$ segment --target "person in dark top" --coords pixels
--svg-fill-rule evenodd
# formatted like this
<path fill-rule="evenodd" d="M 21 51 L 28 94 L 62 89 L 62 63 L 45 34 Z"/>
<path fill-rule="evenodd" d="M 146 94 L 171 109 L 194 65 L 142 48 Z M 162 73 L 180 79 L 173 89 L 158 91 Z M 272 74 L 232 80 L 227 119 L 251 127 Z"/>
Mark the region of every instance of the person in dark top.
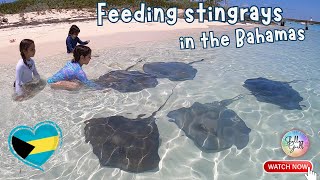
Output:
<path fill-rule="evenodd" d="M 85 45 L 89 43 L 91 41 L 84 41 L 84 42 L 80 40 L 78 36 L 80 32 L 79 26 L 78 28 L 76 25 L 72 25 L 70 28 L 68 36 L 66 39 L 67 53 L 73 53 L 73 51 L 77 44 L 78 42 L 81 45 Z"/>
<path fill-rule="evenodd" d="M 285 24 L 285 20 L 282 19 L 280 23 L 280 26 L 284 26 Z"/>

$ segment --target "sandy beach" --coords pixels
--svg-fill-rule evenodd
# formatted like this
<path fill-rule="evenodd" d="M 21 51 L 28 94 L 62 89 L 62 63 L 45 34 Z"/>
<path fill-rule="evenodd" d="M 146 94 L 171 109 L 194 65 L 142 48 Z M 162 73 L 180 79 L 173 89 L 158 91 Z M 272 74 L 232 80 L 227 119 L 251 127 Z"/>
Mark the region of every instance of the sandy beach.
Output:
<path fill-rule="evenodd" d="M 43 57 L 52 56 L 66 52 L 65 41 L 69 29 L 72 24 L 76 24 L 81 30 L 79 36 L 81 40 L 90 40 L 89 46 L 94 50 L 103 49 L 110 47 L 120 46 L 126 44 L 130 44 L 138 42 L 153 41 L 160 41 L 175 36 L 178 38 L 180 36 L 186 35 L 196 29 L 216 28 L 222 26 L 227 26 L 227 24 L 221 22 L 199 23 L 195 22 L 190 24 L 185 22 L 184 19 L 178 19 L 178 21 L 175 25 L 171 26 L 164 23 L 152 22 L 154 23 L 137 23 L 139 22 L 124 23 L 120 22 L 116 23 L 111 23 L 105 19 L 103 26 L 97 26 L 97 23 L 94 17 L 95 12 L 87 10 L 78 11 L 74 10 L 62 10 L 58 11 L 52 10 L 51 11 L 39 12 L 33 12 L 22 14 L 5 15 L 9 22 L 9 23 L 1 25 L 0 34 L 0 64 L 15 64 L 20 57 L 19 48 L 19 42 L 23 39 L 27 38 L 35 40 L 36 46 L 36 56 L 33 58 L 40 62 Z M 183 14 L 183 9 L 178 12 Z M 23 20 L 24 24 L 19 26 Z"/>

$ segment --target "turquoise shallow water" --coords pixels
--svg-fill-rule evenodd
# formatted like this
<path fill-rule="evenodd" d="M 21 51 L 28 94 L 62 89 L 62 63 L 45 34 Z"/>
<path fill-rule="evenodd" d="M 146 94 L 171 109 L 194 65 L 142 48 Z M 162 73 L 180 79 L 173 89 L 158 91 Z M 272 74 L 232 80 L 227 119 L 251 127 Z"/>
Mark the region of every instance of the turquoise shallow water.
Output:
<path fill-rule="evenodd" d="M 316 173 L 320 173 L 320 138 L 318 134 L 320 130 L 320 85 L 319 81 L 309 79 L 320 77 L 320 63 L 319 30 L 310 28 L 306 33 L 306 41 L 286 42 L 278 42 L 271 44 L 250 45 L 246 44 L 243 48 L 235 49 L 232 35 L 234 28 L 227 27 L 220 30 L 210 29 L 204 31 L 214 30 L 218 35 L 226 34 L 231 35 L 231 47 L 202 50 L 198 44 L 196 50 L 178 50 L 178 37 L 159 42 L 132 44 L 125 47 L 118 47 L 94 52 L 92 60 L 89 65 L 84 68 L 90 78 L 96 78 L 110 70 L 124 69 L 142 58 L 145 62 L 168 61 L 190 62 L 204 58 L 204 62 L 192 64 L 199 71 L 193 81 L 173 82 L 166 79 L 160 79 L 158 87 L 135 93 L 122 93 L 112 90 L 108 92 L 94 91 L 69 92 L 65 91 L 55 91 L 47 87 L 40 93 L 30 100 L 20 103 L 12 102 L 11 97 L 12 81 L 14 77 L 14 66 L 0 66 L 1 77 L 0 82 L 1 99 L 0 150 L 0 179 L 206 179 L 210 180 L 247 179 L 262 179 L 266 180 L 277 179 L 305 179 L 303 174 L 294 175 L 268 174 L 263 171 L 263 163 L 268 160 L 277 159 L 293 159 L 286 156 L 280 146 L 281 134 L 293 128 L 299 128 L 308 134 L 311 146 L 306 154 L 298 159 L 307 159 L 312 161 Z M 231 98 L 249 91 L 242 86 L 246 79 L 264 77 L 269 79 L 282 81 L 305 80 L 290 85 L 304 98 L 301 104 L 307 106 L 301 110 L 282 110 L 277 105 L 259 102 L 252 96 L 246 96 L 242 99 L 233 103 L 227 107 L 236 112 L 251 130 L 249 143 L 243 150 L 238 150 L 234 147 L 217 153 L 205 153 L 198 149 L 190 139 L 173 123 L 168 121 L 167 112 L 184 107 L 190 107 L 194 102 L 207 103 Z M 176 85 L 174 93 L 166 105 L 156 116 L 160 135 L 161 143 L 158 153 L 161 159 L 158 170 L 136 174 L 130 173 L 114 168 L 100 167 L 97 157 L 92 152 L 92 146 L 84 142 L 84 121 L 96 117 L 106 117 L 116 115 L 121 115 L 133 118 L 140 114 L 150 114 L 161 106 Z M 45 172 L 33 169 L 20 162 L 10 154 L 7 142 L 7 138 L 11 129 L 18 125 L 25 125 L 32 126 L 45 119 L 50 119 L 56 122 L 62 128 L 64 139 L 62 148 L 43 166 Z M 49 77 L 66 63 L 69 57 L 63 54 L 37 62 L 38 69 L 42 77 Z M 195 31 L 192 35 L 196 40 L 201 31 Z M 133 68 L 140 71 L 143 63 Z"/>

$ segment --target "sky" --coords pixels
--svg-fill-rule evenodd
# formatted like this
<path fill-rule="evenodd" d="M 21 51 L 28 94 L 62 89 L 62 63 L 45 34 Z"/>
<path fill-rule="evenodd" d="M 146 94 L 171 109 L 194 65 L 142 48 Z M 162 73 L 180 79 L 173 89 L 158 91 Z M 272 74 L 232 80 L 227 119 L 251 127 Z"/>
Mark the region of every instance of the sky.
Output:
<path fill-rule="evenodd" d="M 254 5 L 261 7 L 281 7 L 283 10 L 283 17 L 287 18 L 291 18 L 305 20 L 310 20 L 311 17 L 314 21 L 319 21 L 320 23 L 320 0 L 227 0 L 229 6 L 246 6 L 246 7 Z M 6 1 L 7 2 L 11 2 L 15 0 L 0 0 L 0 2 Z"/>
<path fill-rule="evenodd" d="M 320 23 L 320 0 L 228 0 L 228 5 L 231 6 L 242 6 L 251 7 L 249 6 L 255 5 L 259 7 L 281 7 L 283 11 L 283 14 L 282 14 L 284 18 L 291 18 L 305 20 L 310 20 L 310 18 L 315 21 L 319 21 Z"/>
<path fill-rule="evenodd" d="M 0 3 L 6 3 L 16 1 L 14 0 L 0 0 Z"/>

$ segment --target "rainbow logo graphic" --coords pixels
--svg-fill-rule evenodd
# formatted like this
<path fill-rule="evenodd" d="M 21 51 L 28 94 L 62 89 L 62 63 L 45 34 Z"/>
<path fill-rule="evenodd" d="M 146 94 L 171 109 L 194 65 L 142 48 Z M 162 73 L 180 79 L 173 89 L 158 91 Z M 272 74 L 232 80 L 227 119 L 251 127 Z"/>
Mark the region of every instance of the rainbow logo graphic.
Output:
<path fill-rule="evenodd" d="M 281 145 L 283 150 L 288 156 L 293 157 L 298 157 L 302 156 L 306 153 L 309 148 L 310 144 L 309 145 L 309 140 L 306 134 L 299 130 L 292 130 L 288 132 L 282 137 Z"/>
<path fill-rule="evenodd" d="M 61 146 L 62 140 L 62 132 L 58 125 L 51 121 L 45 121 L 38 124 L 33 128 L 26 126 L 19 126 L 13 129 L 10 134 L 8 140 L 9 148 L 13 155 L 20 160 L 26 164 L 35 168 L 39 169 L 43 171 L 41 167 L 53 154 L 58 147 Z"/>

